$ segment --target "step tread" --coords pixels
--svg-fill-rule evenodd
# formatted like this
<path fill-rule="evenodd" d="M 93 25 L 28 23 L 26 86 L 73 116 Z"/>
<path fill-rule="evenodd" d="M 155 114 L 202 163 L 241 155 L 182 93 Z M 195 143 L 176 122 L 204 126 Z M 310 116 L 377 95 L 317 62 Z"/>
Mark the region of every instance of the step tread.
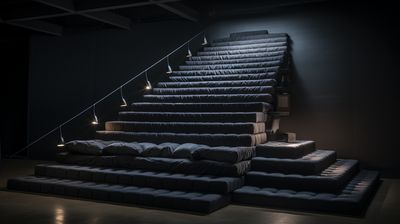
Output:
<path fill-rule="evenodd" d="M 166 94 L 166 95 L 189 94 L 244 94 L 267 93 L 273 93 L 274 91 L 274 87 L 272 86 L 247 86 L 243 87 L 202 87 L 180 88 L 171 88 L 159 87 L 153 88 L 152 93 L 152 94 L 157 95 Z"/>
<path fill-rule="evenodd" d="M 248 134 L 265 133 L 265 123 L 261 122 L 257 123 L 251 122 L 238 122 L 232 123 L 224 122 L 182 122 L 180 121 L 174 122 L 134 121 L 107 121 L 105 125 L 105 131 L 124 131 L 147 132 L 162 132 L 185 133 L 207 133 L 242 134 L 246 133 Z"/>
<path fill-rule="evenodd" d="M 262 68 L 275 67 L 280 65 L 282 61 L 269 61 L 265 62 L 248 62 L 244 63 L 226 64 L 203 65 L 183 65 L 179 66 L 179 70 L 182 71 L 204 70 L 212 70 L 231 69 L 235 69 L 256 68 Z"/>
<path fill-rule="evenodd" d="M 287 46 L 288 43 L 286 41 L 282 41 L 280 42 L 276 42 L 252 43 L 240 45 L 226 46 L 216 46 L 204 47 L 204 51 L 217 51 L 222 50 L 239 49 L 243 49 L 262 48 L 270 47 L 283 46 Z"/>
<path fill-rule="evenodd" d="M 96 131 L 96 138 L 103 140 L 111 140 L 126 141 L 130 142 L 135 141 L 139 141 L 155 143 L 173 142 L 178 143 L 188 143 L 203 144 L 211 146 L 253 146 L 259 143 L 267 142 L 267 136 L 265 133 L 251 134 L 236 134 L 206 133 L 178 133 L 162 132 L 158 133 L 148 132 L 135 132 L 113 131 Z"/>
<path fill-rule="evenodd" d="M 230 46 L 245 45 L 259 43 L 265 43 L 282 42 L 286 42 L 288 41 L 288 37 L 286 36 L 282 36 L 284 37 L 274 37 L 266 39 L 245 40 L 236 40 L 220 42 L 214 42 L 210 43 L 211 48 L 212 47 L 221 46 Z"/>
<path fill-rule="evenodd" d="M 275 47 L 267 47 L 257 48 L 230 50 L 210 51 L 201 51 L 197 52 L 197 56 L 209 56 L 228 55 L 240 55 L 245 54 L 258 53 L 262 52 L 262 53 L 266 52 L 285 51 L 287 50 L 287 46 L 277 46 Z"/>
<path fill-rule="evenodd" d="M 256 153 L 257 157 L 262 157 L 285 158 L 291 158 L 293 159 L 300 158 L 314 151 L 315 151 L 315 141 L 307 140 L 298 140 L 295 142 L 291 143 L 275 141 L 269 141 L 263 144 L 257 145 L 256 149 Z"/>
<path fill-rule="evenodd" d="M 213 43 L 224 42 L 238 41 L 245 40 L 250 40 L 265 39 L 281 37 L 285 37 L 289 36 L 285 33 L 272 33 L 268 34 L 263 34 L 244 36 L 231 37 L 219 38 L 213 40 Z"/>
<path fill-rule="evenodd" d="M 336 152 L 329 150 L 317 150 L 300 158 L 295 159 L 289 158 L 275 158 L 257 157 L 253 157 L 252 162 L 252 170 L 271 172 L 294 173 L 303 174 L 307 175 L 319 173 L 333 163 L 336 159 Z"/>
<path fill-rule="evenodd" d="M 271 51 L 273 52 L 252 53 L 244 54 L 224 55 L 215 55 L 209 56 L 207 55 L 193 56 L 189 59 L 195 61 L 200 61 L 204 60 L 208 61 L 209 60 L 225 60 L 236 59 L 255 58 L 265 57 L 278 56 L 282 56 L 286 54 L 286 51 Z"/>
<path fill-rule="evenodd" d="M 39 177 L 29 176 L 10 179 L 8 182 L 8 189 L 17 190 L 39 193 L 46 193 L 99 200 L 150 206 L 173 209 L 184 210 L 204 213 L 208 213 L 227 205 L 230 200 L 230 196 L 228 195 L 183 191 L 177 191 L 158 188 L 140 187 L 108 184 L 85 181 L 81 181 L 66 179 Z"/>
<path fill-rule="evenodd" d="M 182 82 L 159 82 L 156 87 L 163 88 L 185 88 L 190 87 L 194 88 L 203 87 L 233 87 L 254 86 L 275 86 L 278 82 L 274 79 L 263 79 L 259 80 L 240 80 L 208 81 L 204 81 Z"/>
<path fill-rule="evenodd" d="M 150 94 L 142 96 L 142 101 L 147 102 L 228 102 L 265 102 L 270 103 L 274 100 L 272 94 L 266 93 L 259 94 L 205 94 L 171 95 L 154 95 Z"/>
<path fill-rule="evenodd" d="M 337 192 L 349 181 L 358 170 L 358 161 L 354 160 L 349 160 L 339 159 L 334 163 L 320 173 L 312 175 L 291 174 L 279 173 L 256 171 L 251 171 L 246 174 L 246 185 L 266 187 L 287 188 L 298 190 L 307 190 L 325 192 Z"/>
<path fill-rule="evenodd" d="M 268 72 L 270 73 L 249 74 L 235 74 L 217 75 L 219 74 L 213 75 L 205 75 L 199 74 L 201 75 L 185 76 L 170 76 L 169 79 L 173 82 L 184 82 L 205 81 L 230 81 L 245 80 L 247 81 L 264 79 L 265 80 L 275 79 L 277 76 L 276 72 Z"/>
<path fill-rule="evenodd" d="M 264 112 L 268 111 L 271 107 L 270 103 L 252 102 L 248 102 L 226 103 L 160 103 L 136 102 L 131 104 L 132 110 L 137 111 L 147 111 L 170 112 Z"/>
<path fill-rule="evenodd" d="M 161 172 L 141 170 L 132 170 L 116 168 L 108 168 L 88 166 L 53 164 L 40 164 L 35 167 L 35 175 L 43 177 L 60 178 L 79 180 L 101 183 L 118 184 L 132 186 L 147 187 L 160 188 L 172 190 L 177 190 L 194 191 L 226 194 L 240 187 L 243 183 L 243 178 L 235 177 L 223 177 L 208 175 L 183 174 L 177 173 Z"/>
<path fill-rule="evenodd" d="M 350 213 L 360 212 L 368 203 L 368 199 L 372 194 L 377 186 L 379 181 L 379 172 L 362 170 L 338 193 L 323 193 L 307 191 L 298 191 L 289 189 L 285 189 L 251 186 L 244 186 L 233 193 L 233 201 L 239 203 L 253 205 L 278 207 L 295 209 L 333 212 Z"/>
<path fill-rule="evenodd" d="M 272 56 L 268 57 L 250 58 L 238 59 L 220 60 L 208 60 L 210 61 L 202 60 L 197 61 L 193 60 L 190 60 L 185 62 L 186 65 L 215 65 L 232 64 L 251 63 L 261 62 L 276 61 L 281 61 L 285 58 L 284 57 L 283 55 L 279 56 Z"/>
<path fill-rule="evenodd" d="M 279 68 L 279 66 L 269 66 L 271 67 L 253 68 L 245 68 L 225 69 L 204 70 L 199 70 L 179 71 L 173 71 L 171 76 L 187 76 L 206 75 L 226 75 L 233 74 L 237 75 L 248 74 L 272 72 L 277 72 Z"/>

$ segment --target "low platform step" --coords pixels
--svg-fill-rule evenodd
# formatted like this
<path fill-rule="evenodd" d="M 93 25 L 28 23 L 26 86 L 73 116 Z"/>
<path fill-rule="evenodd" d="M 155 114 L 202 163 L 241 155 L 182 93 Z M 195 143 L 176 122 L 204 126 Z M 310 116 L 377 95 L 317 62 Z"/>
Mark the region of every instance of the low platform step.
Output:
<path fill-rule="evenodd" d="M 213 42 L 209 45 L 213 47 L 220 46 L 229 46 L 246 45 L 251 44 L 266 43 L 283 42 L 287 42 L 288 40 L 287 34 L 286 36 L 276 37 L 272 37 L 264 39 L 245 40 L 232 40 L 230 41 L 226 39 L 225 40 L 224 42 Z"/>
<path fill-rule="evenodd" d="M 333 193 L 321 193 L 306 191 L 300 191 L 290 190 L 286 188 L 279 189 L 275 188 L 266 188 L 254 186 L 245 186 L 235 191 L 233 195 L 233 201 L 236 203 L 266 207 L 273 207 L 294 209 L 310 211 L 318 211 L 350 214 L 354 214 L 362 212 L 368 204 L 369 198 L 371 197 L 379 183 L 379 176 L 378 172 L 364 170 L 357 174 L 346 186 L 341 192 L 335 194 Z"/>
<path fill-rule="evenodd" d="M 267 112 L 271 107 L 270 103 L 253 102 L 255 103 L 249 102 L 227 103 L 154 103 L 136 102 L 131 104 L 131 109 L 134 111 L 146 111 L 153 112 L 151 111 L 166 112 Z"/>
<path fill-rule="evenodd" d="M 240 80 L 244 82 L 255 80 L 268 80 L 274 79 L 278 76 L 276 72 L 270 72 L 270 73 L 248 74 L 244 74 L 222 75 L 207 75 L 185 76 L 170 76 L 169 79 L 173 82 L 190 82 L 192 85 L 192 82 L 196 82 L 211 81 L 215 82 L 222 81 L 235 81 Z"/>
<path fill-rule="evenodd" d="M 291 143 L 275 141 L 269 141 L 263 144 L 257 145 L 256 150 L 256 156 L 259 157 L 286 158 L 291 158 L 293 159 L 300 158 L 314 151 L 315 151 L 315 141 L 303 140 L 298 140 L 295 142 Z"/>
<path fill-rule="evenodd" d="M 219 61 L 237 59 L 256 58 L 265 57 L 284 56 L 286 51 L 274 51 L 272 52 L 252 53 L 244 54 L 228 55 L 224 55 L 204 56 L 192 56 L 190 59 L 194 61 L 207 61 L 212 60 Z"/>
<path fill-rule="evenodd" d="M 187 133 L 173 133 L 163 132 L 159 133 L 145 132 L 134 132 L 112 131 L 96 131 L 96 138 L 98 139 L 110 141 L 113 140 L 120 141 L 133 142 L 137 141 L 146 142 L 150 142 L 158 144 L 166 142 L 183 143 L 189 143 L 202 144 L 212 146 L 254 146 L 258 144 L 263 143 L 267 141 L 267 136 L 265 133 L 253 134 L 209 134 Z"/>
<path fill-rule="evenodd" d="M 183 65 L 179 66 L 179 69 L 183 71 L 202 70 L 208 70 L 229 69 L 236 69 L 257 68 L 266 68 L 270 67 L 279 66 L 281 63 L 281 61 L 268 61 L 266 62 L 262 62 L 246 63 L 226 64 L 205 65 Z"/>
<path fill-rule="evenodd" d="M 172 75 L 179 76 L 191 76 L 212 75 L 230 75 L 251 74 L 260 73 L 273 72 L 277 72 L 279 68 L 279 66 L 271 66 L 271 67 L 251 68 L 228 69 L 224 69 L 204 70 L 200 70 L 180 71 L 173 71 Z"/>
<path fill-rule="evenodd" d="M 195 61 L 196 60 L 191 60 L 184 62 L 188 65 L 218 65 L 227 64 L 246 63 L 254 63 L 261 62 L 278 61 L 282 62 L 284 58 L 284 56 L 282 55 L 280 56 L 272 56 L 268 57 L 250 58 L 238 59 L 224 60 L 208 60 L 210 61 L 204 60 L 199 61 L 201 60 Z"/>
<path fill-rule="evenodd" d="M 226 194 L 225 195 L 195 192 L 179 191 L 156 188 L 119 185 L 101 183 L 67 179 L 28 176 L 8 180 L 8 189 L 21 191 L 77 197 L 89 199 L 141 205 L 172 209 L 183 210 L 202 213 L 209 213 L 229 204 L 230 200 L 230 195 Z"/>
<path fill-rule="evenodd" d="M 267 93 L 271 94 L 274 93 L 274 87 L 272 86 L 249 86 L 245 87 L 201 87 L 179 88 L 153 88 L 152 93 L 156 95 L 181 95 L 202 94 L 248 94 Z"/>
<path fill-rule="evenodd" d="M 105 131 L 117 131 L 140 132 L 160 132 L 183 133 L 211 133 L 234 134 L 250 134 L 265 133 L 265 123 L 261 122 L 257 123 L 231 123 L 209 122 L 150 122 L 128 121 L 108 121 L 105 125 Z"/>
<path fill-rule="evenodd" d="M 163 122 L 167 121 L 186 122 L 255 122 L 253 123 L 262 122 L 266 122 L 267 117 L 266 113 L 262 112 L 141 112 L 127 111 L 119 112 L 119 119 L 127 121 L 142 121 Z"/>
<path fill-rule="evenodd" d="M 142 97 L 143 102 L 193 102 L 191 103 L 198 102 L 265 102 L 270 103 L 274 100 L 272 94 L 266 93 L 261 93 L 259 94 L 203 94 L 181 95 L 157 95 L 149 94 Z"/>
<path fill-rule="evenodd" d="M 259 80 L 239 80 L 217 81 L 208 81 L 186 82 L 159 82 L 156 86 L 160 88 L 191 88 L 204 87 L 208 88 L 215 87 L 235 87 L 256 86 L 275 86 L 278 82 L 274 79 L 261 79 Z"/>
<path fill-rule="evenodd" d="M 286 51 L 288 47 L 284 46 L 276 46 L 278 47 L 273 47 L 255 48 L 245 49 L 231 50 L 211 51 L 203 51 L 197 52 L 197 55 L 200 56 L 208 56 L 227 55 L 238 55 L 256 53 L 272 52 L 281 51 Z"/>
<path fill-rule="evenodd" d="M 237 50 L 244 50 L 258 48 L 263 48 L 276 47 L 287 46 L 287 42 L 283 42 L 285 41 L 281 42 L 259 43 L 254 43 L 242 45 L 224 46 L 218 46 L 204 47 L 204 51 L 212 51 Z"/>
<path fill-rule="evenodd" d="M 160 172 L 140 170 L 130 170 L 114 168 L 108 168 L 84 166 L 56 164 L 42 164 L 35 167 L 35 176 L 77 180 L 101 183 L 116 184 L 141 187 L 163 188 L 164 189 L 216 193 L 225 194 L 237 189 L 243 185 L 243 178 L 235 177 L 222 177 L 206 175 L 181 174 L 177 173 Z"/>
<path fill-rule="evenodd" d="M 276 172 L 288 174 L 297 174 L 310 175 L 317 174 L 321 172 L 332 164 L 336 161 L 336 152 L 328 150 L 317 150 L 307 155 L 297 159 L 266 158 L 264 157 L 254 157 L 252 160 L 252 171 Z"/>
<path fill-rule="evenodd" d="M 262 187 L 271 187 L 285 189 L 291 189 L 299 191 L 328 192 L 339 192 L 358 171 L 358 161 L 354 160 L 338 160 L 319 174 L 315 175 L 284 174 L 280 173 L 270 173 L 258 171 L 252 171 L 248 172 L 245 179 L 246 181 L 246 185 Z"/>

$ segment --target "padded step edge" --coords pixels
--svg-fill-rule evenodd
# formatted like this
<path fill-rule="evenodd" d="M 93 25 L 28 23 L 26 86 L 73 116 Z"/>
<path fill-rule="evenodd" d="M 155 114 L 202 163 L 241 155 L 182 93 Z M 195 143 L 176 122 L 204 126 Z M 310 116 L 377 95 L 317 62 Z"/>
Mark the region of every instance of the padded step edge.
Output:
<path fill-rule="evenodd" d="M 214 42 L 210 43 L 211 48 L 212 47 L 223 46 L 230 46 L 245 45 L 259 43 L 265 43 L 282 42 L 286 42 L 288 41 L 288 37 L 286 36 L 284 37 L 274 37 L 266 39 L 247 40 L 226 41 L 224 42 Z"/>
<path fill-rule="evenodd" d="M 156 86 L 156 87 L 161 88 L 183 88 L 194 87 L 192 88 L 201 87 L 209 88 L 218 87 L 236 87 L 257 86 L 276 86 L 277 82 L 275 79 L 262 79 L 260 80 L 239 80 L 207 81 L 183 82 L 159 82 Z"/>
<path fill-rule="evenodd" d="M 170 112 L 267 112 L 272 106 L 268 103 L 208 103 L 145 103 L 135 102 L 131 104 L 131 109 L 134 111 L 147 111 Z"/>

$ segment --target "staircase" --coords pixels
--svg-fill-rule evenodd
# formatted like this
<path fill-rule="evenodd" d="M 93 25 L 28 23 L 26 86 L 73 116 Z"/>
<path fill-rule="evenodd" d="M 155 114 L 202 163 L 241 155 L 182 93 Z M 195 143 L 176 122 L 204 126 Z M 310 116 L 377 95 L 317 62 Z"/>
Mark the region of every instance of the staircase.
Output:
<path fill-rule="evenodd" d="M 44 193 L 181 210 L 192 212 L 209 213 L 227 205 L 231 202 L 261 206 L 340 212 L 356 212 L 364 208 L 378 181 L 378 173 L 371 171 L 360 171 L 358 161 L 337 159 L 334 151 L 316 150 L 314 141 L 300 141 L 293 143 L 266 141 L 270 127 L 271 114 L 276 114 L 276 100 L 283 69 L 287 64 L 288 38 L 287 34 L 270 34 L 266 31 L 233 33 L 228 37 L 215 40 L 170 74 L 167 81 L 160 82 L 127 110 L 119 112 L 119 120 L 106 122 L 105 130 L 97 131 L 95 140 L 77 140 L 66 143 L 66 151 L 57 155 L 58 165 L 43 164 L 36 166 L 34 176 L 12 178 L 8 182 L 8 189 Z"/>

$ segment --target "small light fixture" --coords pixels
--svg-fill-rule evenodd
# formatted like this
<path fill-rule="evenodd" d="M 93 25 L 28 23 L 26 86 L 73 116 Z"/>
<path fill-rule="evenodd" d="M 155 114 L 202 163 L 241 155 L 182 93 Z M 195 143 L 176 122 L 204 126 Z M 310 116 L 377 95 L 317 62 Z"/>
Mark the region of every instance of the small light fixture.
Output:
<path fill-rule="evenodd" d="M 93 106 L 93 121 L 90 123 L 93 125 L 98 125 L 99 123 L 98 119 L 95 112 L 95 103 Z"/>
<path fill-rule="evenodd" d="M 120 107 L 126 107 L 127 105 L 127 103 L 124 97 L 123 98 L 123 94 L 122 85 L 120 88 L 121 102 Z"/>
<path fill-rule="evenodd" d="M 145 73 L 146 83 L 145 89 L 147 90 L 151 90 L 152 88 L 152 86 L 149 80 L 148 81 L 147 71 L 146 69 Z"/>
<path fill-rule="evenodd" d="M 202 44 L 200 45 L 204 46 L 208 44 L 208 42 L 206 36 L 204 35 Z"/>
<path fill-rule="evenodd" d="M 189 58 L 193 57 L 192 56 L 192 54 L 188 43 L 187 48 L 187 53 L 186 57 Z"/>
<path fill-rule="evenodd" d="M 165 73 L 170 74 L 173 72 L 171 67 L 169 63 L 169 58 L 167 55 L 167 72 Z"/>
<path fill-rule="evenodd" d="M 62 134 L 62 128 L 61 130 L 62 126 L 59 127 L 59 132 L 60 136 L 59 137 L 59 141 L 57 145 L 57 147 L 61 148 L 65 146 L 65 142 Z"/>

